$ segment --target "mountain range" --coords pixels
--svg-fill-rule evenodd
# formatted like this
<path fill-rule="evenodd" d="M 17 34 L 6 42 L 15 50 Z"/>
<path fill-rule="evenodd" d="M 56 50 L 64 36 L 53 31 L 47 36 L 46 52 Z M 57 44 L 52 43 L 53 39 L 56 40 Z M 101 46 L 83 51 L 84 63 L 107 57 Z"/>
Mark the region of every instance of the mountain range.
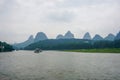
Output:
<path fill-rule="evenodd" d="M 93 38 L 92 40 L 96 41 L 100 40 L 104 40 L 103 39 L 99 34 L 96 34 Z"/>
<path fill-rule="evenodd" d="M 74 38 L 74 34 L 69 31 L 67 33 L 66 32 L 64 36 L 61 34 L 60 34 L 55 38 L 58 39 L 73 39 Z"/>
<path fill-rule="evenodd" d="M 90 34 L 89 33 L 88 31 L 87 34 L 86 32 L 83 38 L 84 39 L 92 40 L 90 39 L 92 39 Z"/>
<path fill-rule="evenodd" d="M 117 33 L 116 37 L 115 35 L 115 40 L 120 40 L 120 31 L 119 33 Z"/>
<path fill-rule="evenodd" d="M 32 34 L 26 41 L 19 43 L 12 44 L 14 45 L 12 46 L 16 49 L 20 49 L 25 47 L 33 43 L 34 43 L 34 39 Z"/>
<path fill-rule="evenodd" d="M 16 48 L 20 49 L 25 47 L 33 43 L 36 43 L 40 41 L 47 40 L 48 39 L 47 35 L 43 32 L 38 32 L 35 37 L 35 39 L 32 34 L 26 41 L 19 43 L 13 44 L 13 46 L 16 50 Z M 116 36 L 110 33 L 111 34 L 109 34 L 104 38 L 102 37 L 98 34 L 97 34 L 92 38 L 90 34 L 89 33 L 88 31 L 87 33 L 85 33 L 82 39 L 91 40 L 96 41 L 103 40 L 110 41 L 119 40 L 120 38 L 120 31 Z M 55 38 L 57 39 L 75 39 L 74 36 L 74 35 L 71 31 L 67 31 L 64 35 L 60 34 Z"/>
<path fill-rule="evenodd" d="M 110 33 L 111 34 L 107 34 L 109 35 L 104 38 L 105 40 L 114 41 L 115 37 L 115 35 L 114 35 Z"/>
<path fill-rule="evenodd" d="M 34 42 L 36 42 L 48 39 L 48 38 L 45 33 L 41 32 L 38 32 L 36 36 L 35 37 Z"/>

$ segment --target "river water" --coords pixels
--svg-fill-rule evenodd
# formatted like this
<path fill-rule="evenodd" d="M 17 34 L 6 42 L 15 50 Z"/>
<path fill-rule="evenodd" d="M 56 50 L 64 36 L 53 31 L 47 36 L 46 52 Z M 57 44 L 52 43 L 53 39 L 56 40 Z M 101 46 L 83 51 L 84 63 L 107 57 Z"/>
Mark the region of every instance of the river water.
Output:
<path fill-rule="evenodd" d="M 35 53 L 32 51 L 13 51 L 15 52 L 10 52 L 0 53 L 0 80 L 120 80 L 120 54 L 101 53 L 83 53 L 71 52 L 53 51 L 44 51 L 40 53 Z"/>

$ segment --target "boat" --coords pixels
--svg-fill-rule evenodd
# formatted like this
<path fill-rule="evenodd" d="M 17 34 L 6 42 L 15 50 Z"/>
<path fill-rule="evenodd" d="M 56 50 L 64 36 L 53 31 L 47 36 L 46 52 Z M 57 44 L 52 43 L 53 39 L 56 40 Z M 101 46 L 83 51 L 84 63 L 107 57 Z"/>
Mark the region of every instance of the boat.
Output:
<path fill-rule="evenodd" d="M 36 48 L 34 52 L 34 53 L 38 53 L 43 51 L 42 50 L 38 48 Z"/>

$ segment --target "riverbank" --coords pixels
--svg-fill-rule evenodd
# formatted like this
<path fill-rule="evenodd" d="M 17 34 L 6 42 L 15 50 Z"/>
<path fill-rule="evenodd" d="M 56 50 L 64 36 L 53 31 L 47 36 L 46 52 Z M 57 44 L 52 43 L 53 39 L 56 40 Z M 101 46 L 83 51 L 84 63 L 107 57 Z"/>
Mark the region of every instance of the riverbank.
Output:
<path fill-rule="evenodd" d="M 96 52 L 99 53 L 120 53 L 120 48 L 109 48 L 105 49 L 83 49 L 71 50 L 65 50 L 63 51 L 74 52 L 83 52 L 96 53 Z"/>

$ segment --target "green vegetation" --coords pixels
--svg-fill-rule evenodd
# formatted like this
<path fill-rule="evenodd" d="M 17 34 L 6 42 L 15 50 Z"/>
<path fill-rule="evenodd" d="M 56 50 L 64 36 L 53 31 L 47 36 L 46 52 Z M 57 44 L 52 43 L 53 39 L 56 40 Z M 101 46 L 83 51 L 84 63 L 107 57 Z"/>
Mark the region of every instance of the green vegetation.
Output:
<path fill-rule="evenodd" d="M 40 41 L 36 43 L 34 43 L 24 48 L 24 49 L 29 50 L 36 50 L 34 49 L 39 48 L 43 50 L 61 50 L 68 49 L 69 50 L 74 49 L 78 49 L 82 48 L 83 49 L 90 48 L 91 46 L 91 40 L 87 40 L 77 39 L 48 39 L 50 40 L 46 40 Z"/>
<path fill-rule="evenodd" d="M 14 50 L 12 46 L 4 42 L 1 42 L 0 40 L 0 52 L 5 52 Z"/>
<path fill-rule="evenodd" d="M 92 40 L 78 39 L 47 39 L 49 40 L 45 40 L 41 41 L 31 44 L 23 49 L 28 50 L 36 50 L 34 49 L 39 48 L 43 50 L 77 50 L 81 49 L 79 50 L 84 49 L 93 49 L 93 53 L 95 50 L 96 48 L 98 51 L 98 49 L 102 49 L 102 50 L 106 48 L 111 48 L 107 51 L 106 52 L 110 51 L 108 52 L 110 52 L 112 48 L 120 48 L 120 40 L 111 41 L 103 40 L 96 41 Z M 102 51 L 100 50 L 99 53 L 101 51 L 101 52 L 105 52 L 106 51 Z M 113 52 L 117 51 L 113 49 L 114 51 Z"/>
<path fill-rule="evenodd" d="M 65 50 L 63 51 L 74 52 L 84 52 L 97 53 L 120 53 L 120 48 L 108 48 L 104 49 L 83 49 L 71 50 Z"/>

